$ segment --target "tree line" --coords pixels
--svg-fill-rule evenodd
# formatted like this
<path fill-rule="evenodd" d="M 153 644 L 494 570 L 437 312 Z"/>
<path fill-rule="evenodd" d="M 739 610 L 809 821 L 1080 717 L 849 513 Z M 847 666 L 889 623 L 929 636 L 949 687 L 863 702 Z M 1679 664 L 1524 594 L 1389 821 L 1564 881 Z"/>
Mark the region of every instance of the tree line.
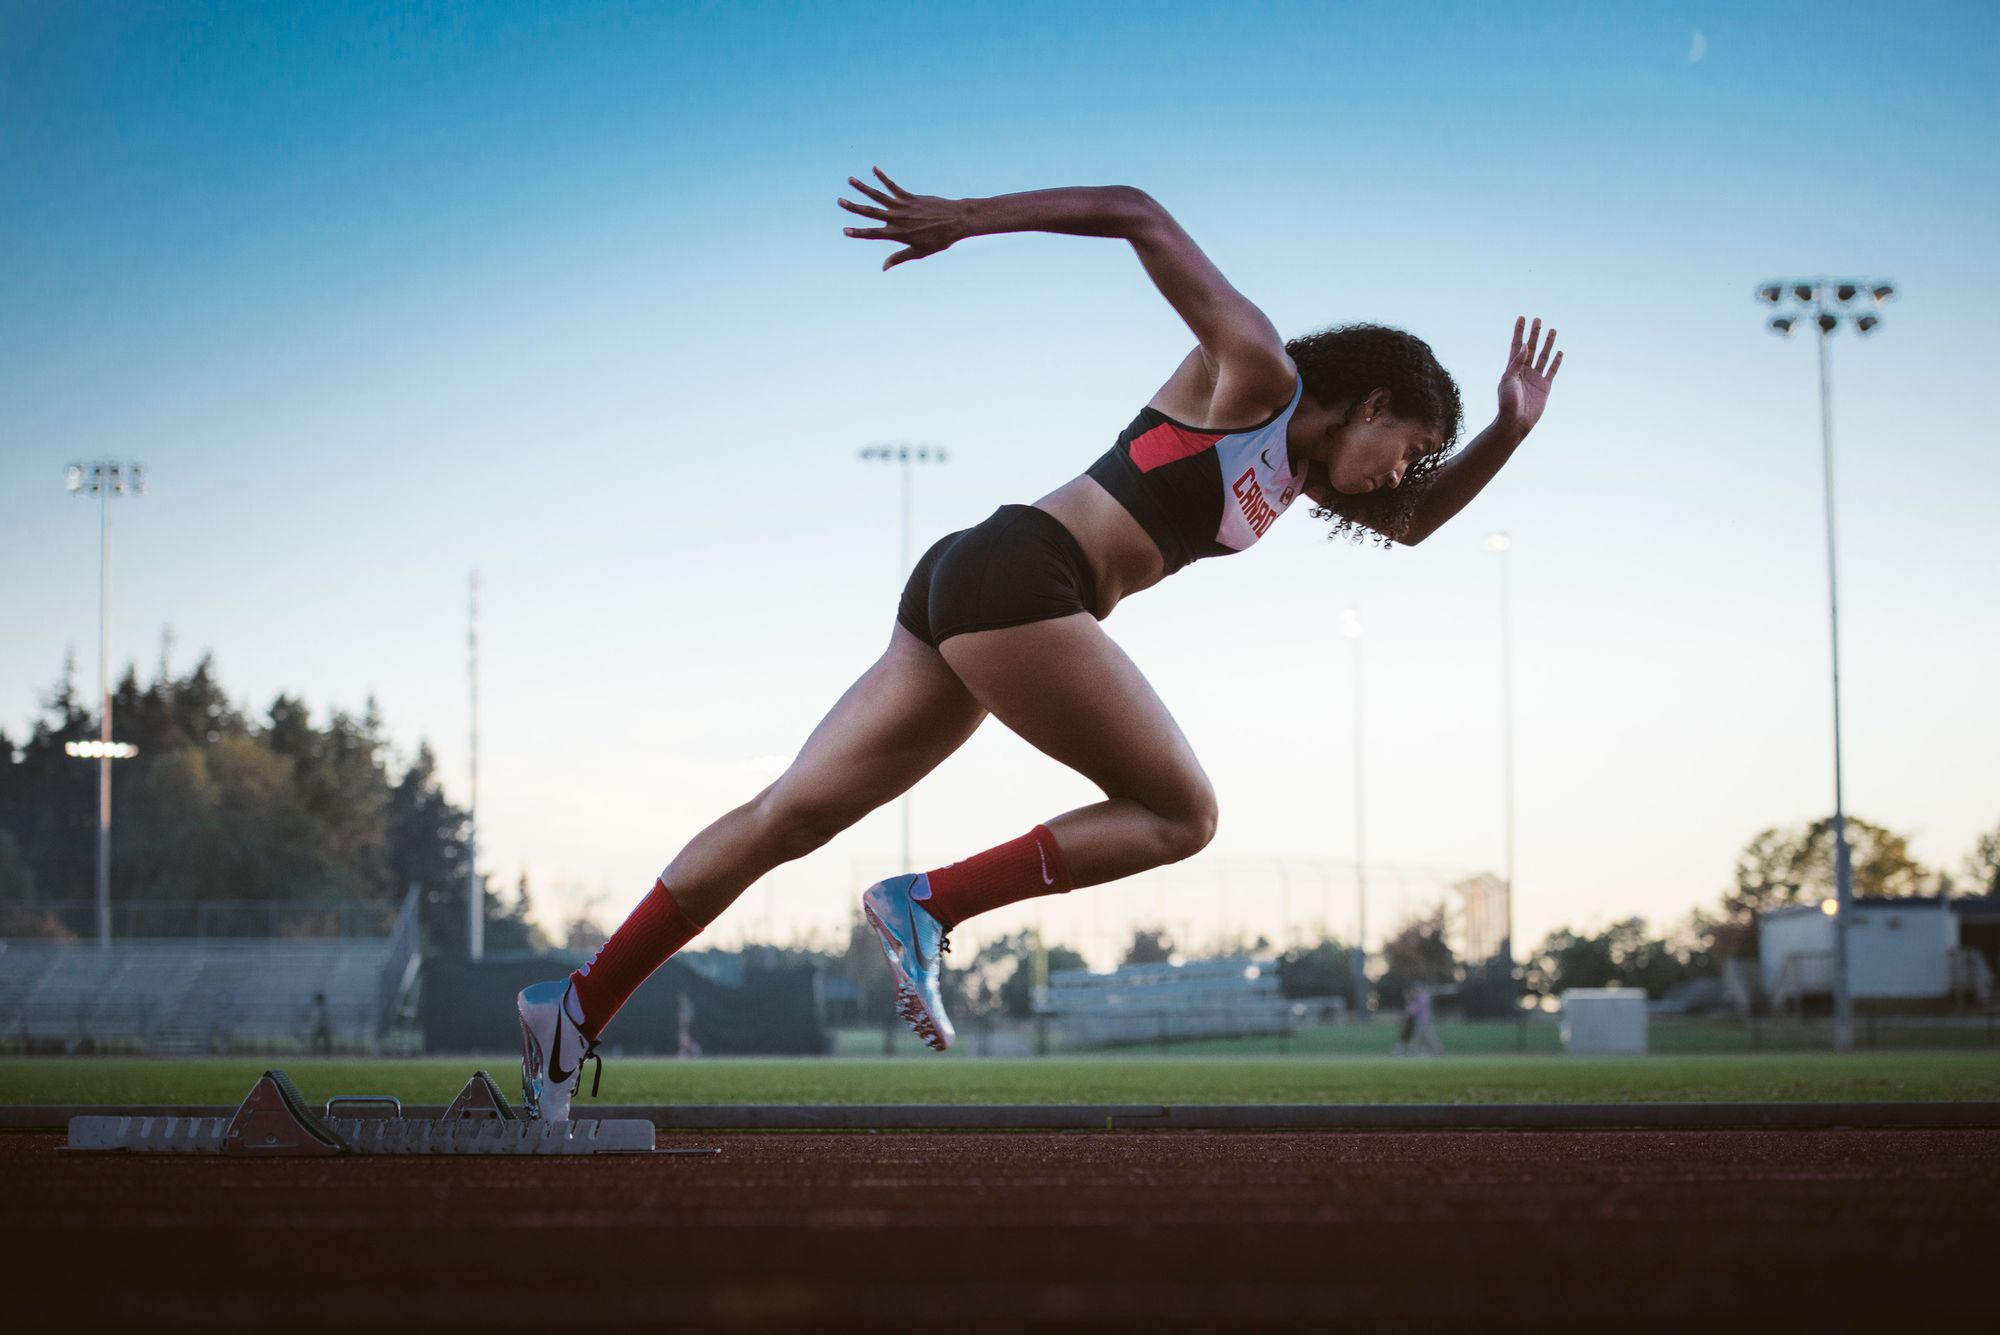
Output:
<path fill-rule="evenodd" d="M 207 654 L 181 676 L 161 665 L 149 683 L 129 668 L 112 693 L 116 740 L 138 746 L 136 758 L 114 761 L 111 879 L 114 925 L 121 935 L 188 935 L 194 905 L 226 901 L 275 911 L 242 916 L 247 930 L 273 923 L 281 934 L 320 935 L 358 906 L 386 927 L 412 884 L 422 887 L 422 927 L 426 950 L 465 950 L 469 815 L 445 798 L 428 743 L 406 758 L 395 754 L 372 696 L 358 715 L 334 708 L 318 723 L 300 698 L 280 693 L 258 717 L 232 704 Z M 65 744 L 98 737 L 98 710 L 77 693 L 73 660 L 42 698 L 40 714 L 20 741 L 0 730 L 0 936 L 84 936 L 94 932 L 98 763 L 66 755 Z M 495 952 L 546 945 L 530 920 L 524 881 L 508 903 L 485 891 L 485 945 Z"/>

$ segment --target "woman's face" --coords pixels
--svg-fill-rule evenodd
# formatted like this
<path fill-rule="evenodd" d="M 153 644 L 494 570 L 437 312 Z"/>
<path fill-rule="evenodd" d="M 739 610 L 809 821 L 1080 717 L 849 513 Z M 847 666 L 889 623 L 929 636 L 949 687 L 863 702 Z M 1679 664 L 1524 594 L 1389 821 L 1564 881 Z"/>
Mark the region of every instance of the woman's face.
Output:
<path fill-rule="evenodd" d="M 1378 390 L 1349 414 L 1346 423 L 1329 426 L 1330 449 L 1327 458 L 1327 475 L 1333 491 L 1352 496 L 1400 486 L 1407 470 L 1425 455 L 1442 449 L 1442 434 L 1436 426 L 1414 419 L 1399 417 L 1387 410 L 1387 392 Z"/>

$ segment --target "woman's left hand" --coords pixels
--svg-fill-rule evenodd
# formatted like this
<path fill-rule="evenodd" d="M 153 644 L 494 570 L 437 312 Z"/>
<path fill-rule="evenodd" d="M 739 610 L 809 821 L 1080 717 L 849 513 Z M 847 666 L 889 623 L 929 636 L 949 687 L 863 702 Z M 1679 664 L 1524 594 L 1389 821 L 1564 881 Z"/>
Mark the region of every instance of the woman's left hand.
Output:
<path fill-rule="evenodd" d="M 1543 413 L 1553 380 L 1562 362 L 1562 352 L 1554 352 L 1556 331 L 1551 327 L 1545 340 L 1541 333 L 1541 321 L 1538 316 L 1524 334 L 1527 318 L 1519 317 L 1515 324 L 1509 362 L 1498 386 L 1499 422 L 1524 435 L 1534 427 Z"/>
<path fill-rule="evenodd" d="M 848 177 L 848 184 L 874 202 L 874 206 L 854 203 L 843 197 L 837 201 L 841 208 L 864 217 L 878 220 L 884 225 L 874 228 L 844 227 L 845 236 L 861 239 L 889 240 L 905 246 L 883 261 L 884 272 L 901 263 L 938 253 L 972 233 L 967 224 L 965 201 L 913 194 L 903 189 L 877 167 L 872 169 L 883 185 L 879 190 L 855 177 Z"/>

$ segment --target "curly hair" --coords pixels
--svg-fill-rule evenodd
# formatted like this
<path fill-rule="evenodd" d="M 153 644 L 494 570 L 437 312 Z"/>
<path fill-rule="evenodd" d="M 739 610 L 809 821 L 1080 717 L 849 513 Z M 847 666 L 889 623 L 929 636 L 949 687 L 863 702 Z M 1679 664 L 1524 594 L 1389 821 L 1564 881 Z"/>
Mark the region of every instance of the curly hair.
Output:
<path fill-rule="evenodd" d="M 1313 516 L 1333 522 L 1332 536 L 1347 536 L 1358 541 L 1372 532 L 1385 547 L 1407 530 L 1415 507 L 1455 445 L 1462 426 L 1462 407 L 1458 386 L 1424 341 L 1402 330 L 1364 323 L 1336 326 L 1286 342 L 1286 349 L 1300 371 L 1306 387 L 1320 404 L 1357 403 L 1378 387 L 1390 392 L 1389 412 L 1436 427 L 1443 437 L 1443 448 L 1412 463 L 1399 488 L 1340 497 L 1331 505 L 1314 504 Z"/>

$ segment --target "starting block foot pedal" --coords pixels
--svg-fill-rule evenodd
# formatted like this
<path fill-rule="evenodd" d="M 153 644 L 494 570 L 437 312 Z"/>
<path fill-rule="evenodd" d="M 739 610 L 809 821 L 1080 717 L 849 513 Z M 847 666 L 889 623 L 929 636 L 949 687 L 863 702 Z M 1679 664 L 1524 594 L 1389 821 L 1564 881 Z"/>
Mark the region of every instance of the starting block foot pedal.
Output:
<path fill-rule="evenodd" d="M 486 1070 L 478 1070 L 444 1111 L 442 1121 L 471 1120 L 498 1120 L 508 1122 L 527 1120 L 525 1110 L 519 1113 L 512 1108 L 496 1083 Z"/>
<path fill-rule="evenodd" d="M 242 1155 L 334 1155 L 348 1152 L 348 1146 L 327 1121 L 311 1110 L 283 1071 L 272 1067 L 263 1074 L 237 1110 L 223 1137 L 222 1153 Z"/>

